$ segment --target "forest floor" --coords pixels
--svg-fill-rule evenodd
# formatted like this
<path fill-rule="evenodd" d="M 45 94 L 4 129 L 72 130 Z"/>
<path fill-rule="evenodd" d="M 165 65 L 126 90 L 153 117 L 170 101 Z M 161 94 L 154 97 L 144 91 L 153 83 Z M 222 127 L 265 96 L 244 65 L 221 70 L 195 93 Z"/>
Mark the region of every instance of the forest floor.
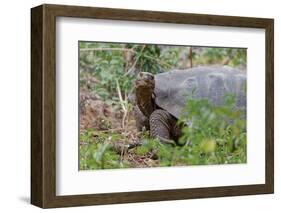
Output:
<path fill-rule="evenodd" d="M 89 169 L 97 169 L 104 166 L 110 168 L 129 167 L 138 168 L 159 166 L 159 160 L 155 158 L 153 152 L 148 150 L 142 153 L 137 152 L 140 141 L 148 135 L 148 131 L 137 131 L 135 120 L 132 111 L 129 111 L 126 117 L 125 126 L 122 128 L 123 113 L 119 106 L 111 104 L 111 105 L 102 100 L 98 95 L 93 94 L 88 90 L 83 87 L 80 91 L 80 170 Z M 99 159 L 95 159 L 98 152 L 102 152 L 103 148 L 113 156 L 107 156 L 108 160 L 113 162 L 113 164 L 107 165 L 99 165 Z M 101 153 L 103 156 L 105 153 Z"/>

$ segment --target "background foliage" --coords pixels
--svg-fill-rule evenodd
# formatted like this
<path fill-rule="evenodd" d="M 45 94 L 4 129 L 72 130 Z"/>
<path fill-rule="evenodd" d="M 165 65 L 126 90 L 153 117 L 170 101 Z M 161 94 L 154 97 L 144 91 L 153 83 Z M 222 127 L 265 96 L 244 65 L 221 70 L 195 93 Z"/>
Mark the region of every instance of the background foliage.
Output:
<path fill-rule="evenodd" d="M 148 131 L 137 132 L 132 114 L 132 106 L 128 99 L 135 78 L 140 71 L 149 72 L 155 74 L 174 69 L 184 69 L 201 65 L 226 65 L 246 70 L 246 49 L 232 48 L 219 48 L 176 46 L 135 44 L 102 43 L 90 42 L 79 42 L 80 96 L 80 169 L 95 169 L 160 166 L 188 165 L 209 164 L 242 163 L 246 162 L 246 124 L 245 119 L 241 118 L 241 112 L 233 110 L 233 102 L 228 101 L 223 108 L 211 106 L 207 100 L 191 100 L 187 107 L 193 117 L 182 117 L 181 122 L 192 119 L 197 121 L 192 128 L 184 128 L 185 133 L 180 140 L 183 146 L 175 146 L 165 145 L 154 139 L 148 137 Z M 141 141 L 141 145 L 128 149 L 130 145 Z M 228 119 L 235 120 L 231 124 L 225 121 Z M 193 119 L 197 116 L 201 119 Z"/>

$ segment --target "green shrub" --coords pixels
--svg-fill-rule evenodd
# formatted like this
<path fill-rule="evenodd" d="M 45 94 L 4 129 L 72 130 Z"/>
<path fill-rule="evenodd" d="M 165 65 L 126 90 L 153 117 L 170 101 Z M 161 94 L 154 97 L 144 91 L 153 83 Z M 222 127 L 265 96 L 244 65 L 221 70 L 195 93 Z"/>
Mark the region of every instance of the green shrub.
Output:
<path fill-rule="evenodd" d="M 215 164 L 238 163 L 246 163 L 246 124 L 245 113 L 243 110 L 236 108 L 236 100 L 233 95 L 225 95 L 225 104 L 221 106 L 215 106 L 208 102 L 208 100 L 197 100 L 190 98 L 189 99 L 179 121 L 181 123 L 188 124 L 183 129 L 183 134 L 179 141 L 182 144 L 188 144 L 188 149 L 191 155 L 197 159 L 193 159 L 195 164 Z"/>

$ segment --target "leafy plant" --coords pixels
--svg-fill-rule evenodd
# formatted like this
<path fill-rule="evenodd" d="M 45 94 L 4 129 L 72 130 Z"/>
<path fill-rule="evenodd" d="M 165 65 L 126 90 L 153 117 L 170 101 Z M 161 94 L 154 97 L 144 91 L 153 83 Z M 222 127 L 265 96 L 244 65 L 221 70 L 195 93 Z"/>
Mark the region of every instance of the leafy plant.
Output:
<path fill-rule="evenodd" d="M 188 143 L 190 148 L 191 155 L 199 156 L 202 159 L 197 163 L 208 164 L 242 163 L 246 163 L 246 126 L 245 113 L 243 110 L 236 108 L 236 100 L 234 96 L 229 94 L 225 96 L 225 104 L 220 106 L 215 106 L 208 102 L 208 100 L 197 100 L 190 98 L 189 99 L 185 108 L 182 114 L 179 122 L 187 124 L 182 130 L 183 134 L 178 143 L 184 144 Z"/>
<path fill-rule="evenodd" d="M 80 134 L 80 170 L 99 169 L 104 169 L 123 168 L 127 166 L 121 161 L 120 154 L 118 154 L 114 148 L 114 143 L 118 141 L 121 137 L 120 134 L 106 133 L 101 132 L 92 130 L 88 130 Z"/>

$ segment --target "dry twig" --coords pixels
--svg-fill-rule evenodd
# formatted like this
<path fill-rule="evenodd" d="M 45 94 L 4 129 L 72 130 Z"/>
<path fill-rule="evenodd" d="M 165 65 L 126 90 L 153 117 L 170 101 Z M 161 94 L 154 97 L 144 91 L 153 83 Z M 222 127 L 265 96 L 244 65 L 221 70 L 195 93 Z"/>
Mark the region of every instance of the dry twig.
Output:
<path fill-rule="evenodd" d="M 125 121 L 127 116 L 128 110 L 128 108 L 125 103 L 127 102 L 127 96 L 125 96 L 125 100 L 124 101 L 121 93 L 121 91 L 120 86 L 118 81 L 116 78 L 117 91 L 119 99 L 123 112 L 122 124 L 122 128 L 125 129 Z"/>

